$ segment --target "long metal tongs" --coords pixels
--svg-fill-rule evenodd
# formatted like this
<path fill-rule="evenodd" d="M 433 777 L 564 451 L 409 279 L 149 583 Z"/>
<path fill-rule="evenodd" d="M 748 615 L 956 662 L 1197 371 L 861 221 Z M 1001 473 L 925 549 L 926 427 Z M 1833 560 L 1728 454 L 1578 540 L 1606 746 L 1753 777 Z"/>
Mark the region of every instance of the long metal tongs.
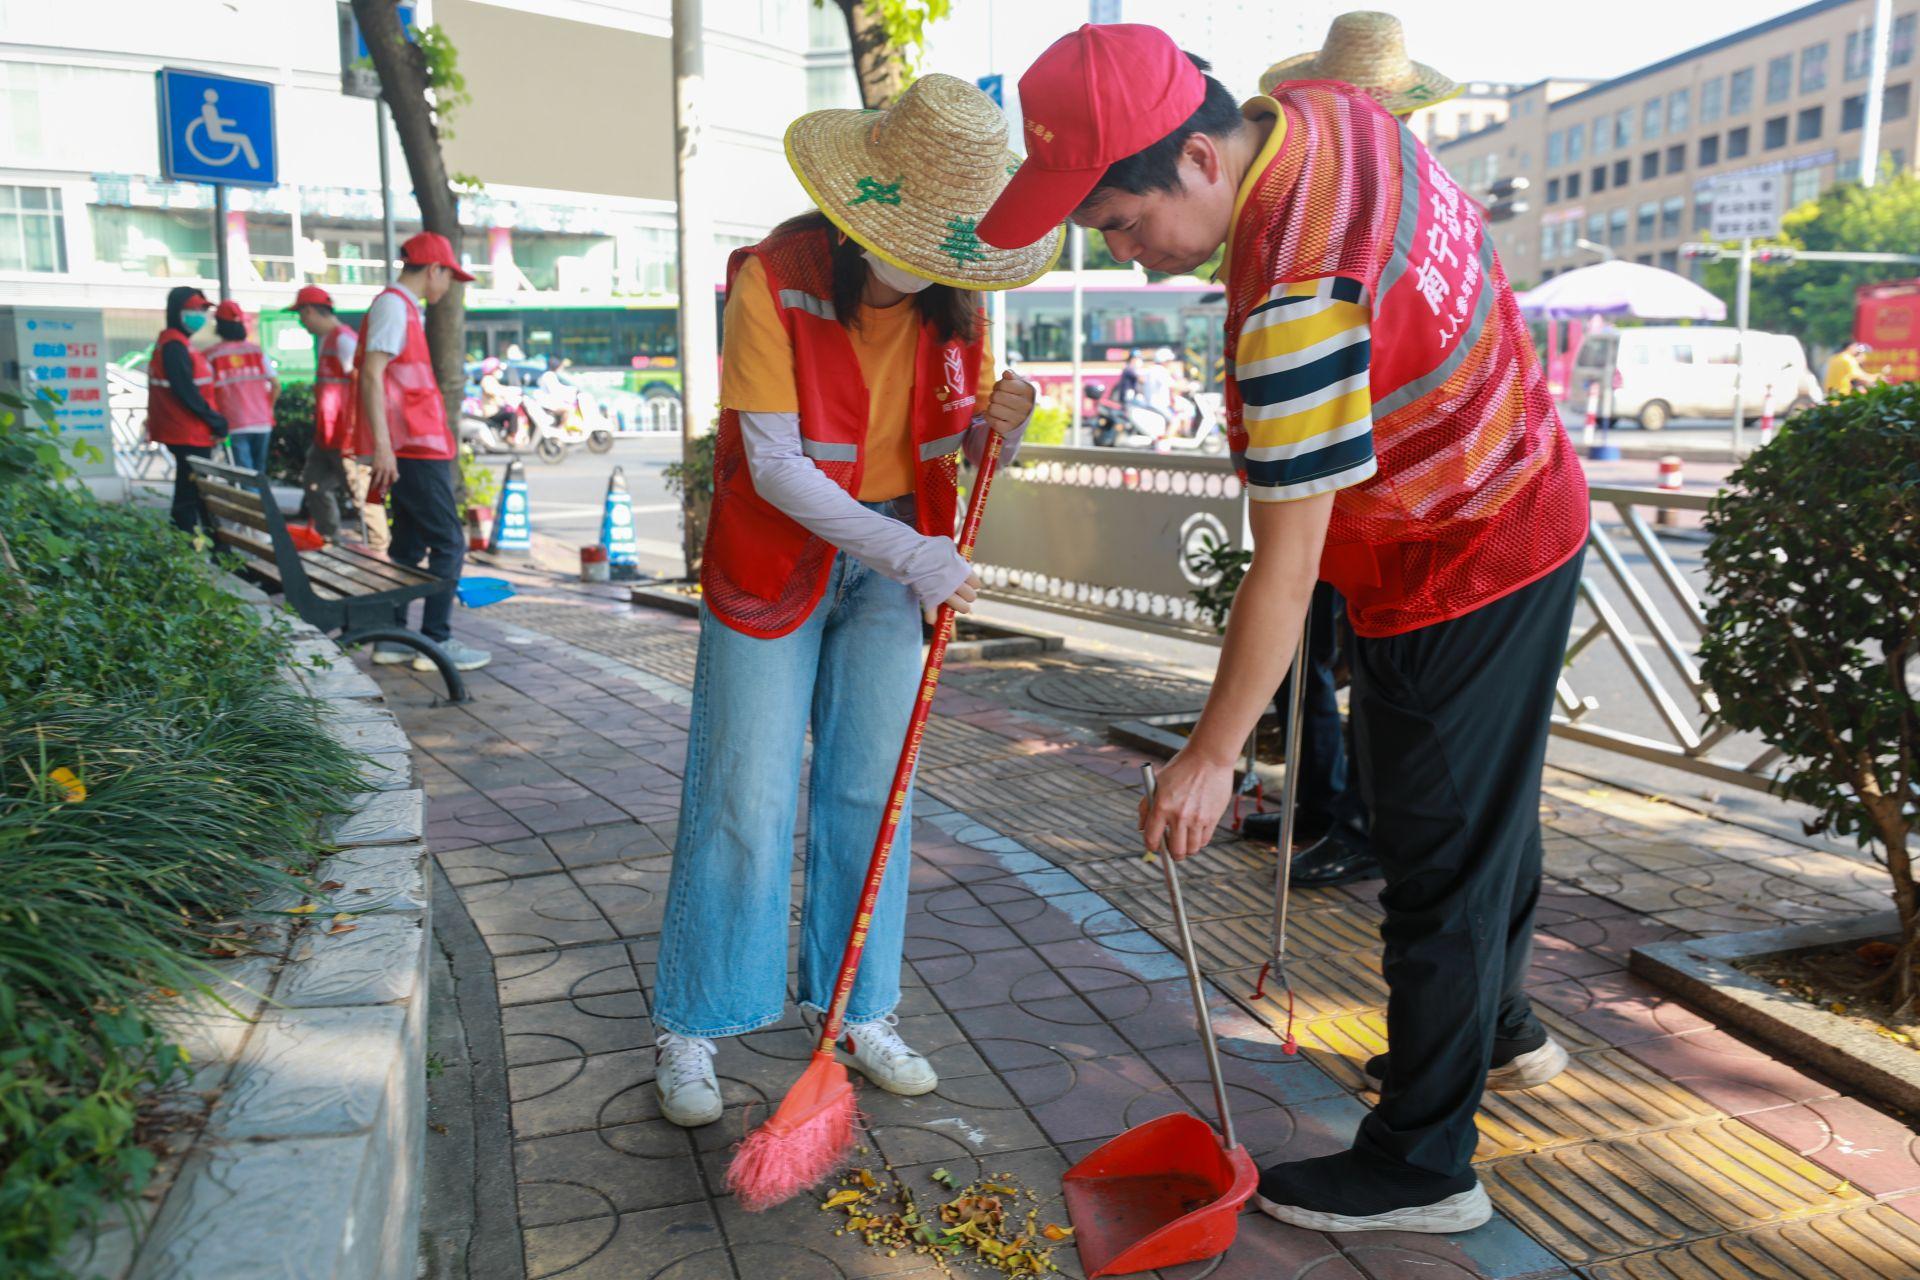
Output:
<path fill-rule="evenodd" d="M 1280 828 L 1276 864 L 1275 914 L 1272 929 L 1272 955 L 1262 968 L 1253 993 L 1255 999 L 1262 998 L 1269 973 L 1276 977 L 1286 997 L 1286 1023 L 1283 1048 L 1288 1055 L 1297 1054 L 1298 1046 L 1294 1031 L 1295 1012 L 1294 995 L 1286 969 L 1286 956 L 1291 862 L 1297 811 L 1297 799 L 1307 654 L 1311 628 L 1311 603 L 1303 619 L 1290 674 L 1285 742 L 1285 771 L 1282 790 Z"/>

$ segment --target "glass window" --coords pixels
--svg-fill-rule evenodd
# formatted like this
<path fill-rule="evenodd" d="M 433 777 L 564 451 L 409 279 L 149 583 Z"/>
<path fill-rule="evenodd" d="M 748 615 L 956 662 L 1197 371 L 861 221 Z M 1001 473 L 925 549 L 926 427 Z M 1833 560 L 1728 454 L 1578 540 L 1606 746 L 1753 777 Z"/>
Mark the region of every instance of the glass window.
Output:
<path fill-rule="evenodd" d="M 64 273 L 67 269 L 62 194 L 58 189 L 0 185 L 0 270 Z"/>
<path fill-rule="evenodd" d="M 1676 144 L 1666 149 L 1665 170 L 1668 175 L 1684 171 L 1686 160 L 1686 144 Z"/>
<path fill-rule="evenodd" d="M 1857 182 L 1860 171 L 1860 160 L 1857 155 L 1840 161 L 1836 168 L 1836 180 L 1843 183 Z"/>
<path fill-rule="evenodd" d="M 1556 167 L 1563 163 L 1564 155 L 1564 134 L 1560 131 L 1554 131 L 1548 135 L 1547 144 L 1547 166 Z"/>
<path fill-rule="evenodd" d="M 1586 129 L 1574 126 L 1566 131 L 1566 159 L 1569 164 L 1579 163 L 1584 157 L 1586 136 Z"/>
<path fill-rule="evenodd" d="M 1607 237 L 1607 219 L 1605 214 L 1599 213 L 1590 214 L 1587 220 L 1586 238 L 1597 244 L 1605 244 Z"/>
<path fill-rule="evenodd" d="M 1541 250 L 1542 259 L 1549 259 L 1558 255 L 1558 227 L 1554 225 L 1547 225 L 1542 227 Z"/>
<path fill-rule="evenodd" d="M 1722 116 L 1724 92 L 1724 78 L 1714 77 L 1702 83 L 1700 91 L 1699 114 L 1699 124 L 1706 125 L 1718 121 Z"/>
<path fill-rule="evenodd" d="M 216 272 L 216 256 L 209 216 L 202 209 L 180 211 L 89 205 L 97 261 L 103 265 L 129 274 L 163 278 L 212 278 Z M 308 234 L 321 236 L 317 228 Z"/>
<path fill-rule="evenodd" d="M 1907 83 L 1887 88 L 1883 96 L 1883 122 L 1904 119 L 1907 115 L 1910 107 L 1911 85 Z"/>
<path fill-rule="evenodd" d="M 1598 194 L 1606 190 L 1607 165 L 1600 165 L 1593 168 L 1589 176 L 1589 189 L 1591 194 Z"/>
<path fill-rule="evenodd" d="M 1660 152 L 1652 151 L 1643 154 L 1641 161 L 1641 180 L 1645 181 L 1658 178 L 1660 174 L 1661 158 Z"/>
<path fill-rule="evenodd" d="M 1663 202 L 1661 212 L 1660 234 L 1662 238 L 1672 238 L 1681 234 L 1686 205 L 1685 196 L 1673 196 Z"/>
<path fill-rule="evenodd" d="M 1753 67 L 1731 73 L 1728 83 L 1728 94 L 1727 111 L 1728 115 L 1738 115 L 1750 110 L 1752 105 L 1755 74 Z"/>
<path fill-rule="evenodd" d="M 1682 133 L 1689 128 L 1690 105 L 1690 90 L 1680 88 L 1669 95 L 1667 128 L 1670 134 Z"/>
<path fill-rule="evenodd" d="M 1901 67 L 1909 64 L 1913 57 L 1916 22 L 1920 15 L 1909 13 L 1896 19 L 1893 25 L 1888 57 L 1889 67 Z"/>
<path fill-rule="evenodd" d="M 1864 125 L 1866 94 L 1856 94 L 1845 99 L 1842 104 L 1841 129 L 1843 133 L 1860 130 Z"/>
<path fill-rule="evenodd" d="M 1779 149 L 1787 145 L 1789 134 L 1789 118 L 1783 115 L 1766 120 L 1764 127 L 1763 145 L 1766 150 Z"/>
<path fill-rule="evenodd" d="M 1647 102 L 1642 112 L 1641 133 L 1643 140 L 1653 140 L 1661 136 L 1661 129 L 1664 113 L 1664 100 L 1656 98 Z"/>
<path fill-rule="evenodd" d="M 1614 146 L 1618 149 L 1624 149 L 1633 143 L 1633 112 L 1631 108 L 1623 108 L 1618 111 L 1615 117 L 1615 129 Z"/>
<path fill-rule="evenodd" d="M 1710 135 L 1700 138 L 1698 146 L 1698 163 L 1702 168 L 1719 163 L 1720 139 L 1718 135 Z"/>
<path fill-rule="evenodd" d="M 1822 188 L 1821 177 L 1821 170 L 1817 168 L 1809 168 L 1795 171 L 1791 177 L 1788 201 L 1788 207 L 1795 207 L 1818 199 Z"/>
<path fill-rule="evenodd" d="M 1821 136 L 1823 128 L 1823 107 L 1816 106 L 1800 110 L 1797 114 L 1795 129 L 1795 140 L 1801 142 L 1817 140 Z"/>
<path fill-rule="evenodd" d="M 1623 159 L 1615 162 L 1613 169 L 1612 186 L 1619 187 L 1627 185 L 1631 177 L 1631 160 Z"/>
<path fill-rule="evenodd" d="M 1792 94 L 1793 58 L 1790 54 L 1781 56 L 1768 61 L 1765 100 L 1769 105 L 1784 101 Z"/>
<path fill-rule="evenodd" d="M 1867 30 L 1858 30 L 1848 34 L 1845 47 L 1843 75 L 1848 82 L 1863 79 L 1869 75 L 1872 51 L 1871 33 Z"/>
<path fill-rule="evenodd" d="M 1611 117 L 1607 116 L 1594 121 L 1591 130 L 1591 152 L 1596 158 L 1607 154 L 1611 148 L 1613 129 Z"/>
<path fill-rule="evenodd" d="M 1546 191 L 1545 202 L 1549 204 L 1557 203 L 1561 197 L 1561 179 L 1556 177 L 1548 180 Z"/>
<path fill-rule="evenodd" d="M 1712 198 L 1710 194 L 1703 194 L 1696 197 L 1693 206 L 1693 228 L 1695 232 L 1705 231 L 1711 229 L 1712 207 Z"/>
<path fill-rule="evenodd" d="M 1624 246 L 1627 242 L 1629 219 L 1630 215 L 1627 209 L 1623 207 L 1611 211 L 1609 218 L 1609 231 L 1607 243 L 1613 247 Z"/>
<path fill-rule="evenodd" d="M 1729 130 L 1726 136 L 1725 159 L 1732 160 L 1742 158 L 1748 154 L 1750 149 L 1750 129 L 1747 125 Z"/>
<path fill-rule="evenodd" d="M 1635 241 L 1642 242 L 1653 240 L 1659 215 L 1659 205 L 1654 202 L 1647 202 L 1640 205 L 1637 211 L 1635 230 Z"/>
<path fill-rule="evenodd" d="M 1581 193 L 1581 174 L 1576 172 L 1567 175 L 1565 181 L 1565 194 L 1568 199 L 1578 199 Z"/>
<path fill-rule="evenodd" d="M 1666 250 L 1659 255 L 1659 264 L 1661 268 L 1669 271 L 1678 272 L 1679 268 L 1678 250 Z M 1687 347 L 1676 347 L 1676 353 L 1682 362 L 1690 363 L 1691 352 Z"/>
<path fill-rule="evenodd" d="M 1827 83 L 1827 64 L 1829 45 L 1824 41 L 1803 49 L 1800 59 L 1799 89 L 1802 94 L 1823 91 Z"/>

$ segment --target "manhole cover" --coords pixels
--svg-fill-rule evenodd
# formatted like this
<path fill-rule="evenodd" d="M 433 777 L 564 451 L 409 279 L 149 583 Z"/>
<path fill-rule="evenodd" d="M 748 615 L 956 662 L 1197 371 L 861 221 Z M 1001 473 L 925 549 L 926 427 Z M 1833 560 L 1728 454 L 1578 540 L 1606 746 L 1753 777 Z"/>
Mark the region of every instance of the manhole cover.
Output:
<path fill-rule="evenodd" d="M 1025 692 L 1036 701 L 1059 709 L 1119 716 L 1150 715 L 1200 711 L 1205 705 L 1207 685 L 1191 680 L 1113 672 L 1052 671 L 1039 674 L 1030 681 Z"/>

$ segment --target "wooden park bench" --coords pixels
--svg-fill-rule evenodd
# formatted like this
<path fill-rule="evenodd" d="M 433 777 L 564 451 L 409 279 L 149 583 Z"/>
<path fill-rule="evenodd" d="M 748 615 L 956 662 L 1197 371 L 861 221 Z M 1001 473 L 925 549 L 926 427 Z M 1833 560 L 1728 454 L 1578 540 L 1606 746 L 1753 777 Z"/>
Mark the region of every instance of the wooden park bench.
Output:
<path fill-rule="evenodd" d="M 194 481 L 216 523 L 215 540 L 241 556 L 247 572 L 281 595 L 302 619 L 333 637 L 342 648 L 384 640 L 413 648 L 433 661 L 445 682 L 450 703 L 470 700 L 461 674 L 438 644 L 418 632 L 396 624 L 396 608 L 413 601 L 455 593 L 457 583 L 362 552 L 330 543 L 317 550 L 301 550 L 294 542 L 274 498 L 267 475 L 202 459 L 191 459 Z"/>

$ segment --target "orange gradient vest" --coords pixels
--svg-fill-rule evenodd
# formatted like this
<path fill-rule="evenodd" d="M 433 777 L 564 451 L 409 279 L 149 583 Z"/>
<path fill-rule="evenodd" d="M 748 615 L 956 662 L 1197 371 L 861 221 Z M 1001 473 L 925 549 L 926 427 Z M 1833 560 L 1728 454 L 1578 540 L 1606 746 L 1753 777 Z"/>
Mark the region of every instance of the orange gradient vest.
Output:
<path fill-rule="evenodd" d="M 755 491 L 744 451 L 738 413 L 722 409 L 715 444 L 714 494 L 702 565 L 703 597 L 714 616 L 733 629 L 762 639 L 789 634 L 806 620 L 825 590 L 836 549 L 779 511 Z M 728 287 L 749 254 L 759 259 L 792 347 L 803 451 L 820 470 L 851 495 L 859 490 L 869 417 L 869 393 L 849 337 L 836 318 L 832 299 L 831 248 L 825 232 L 804 231 L 771 238 L 733 253 L 728 266 Z M 921 533 L 951 536 L 954 528 L 958 455 L 974 414 L 982 341 L 941 340 L 932 324 L 922 323 L 914 357 L 911 429 L 917 454 L 916 525 Z"/>
<path fill-rule="evenodd" d="M 213 391 L 213 377 L 210 364 L 201 350 L 193 346 L 184 331 L 168 328 L 159 335 L 150 360 L 148 378 L 147 436 L 153 442 L 165 445 L 212 447 L 214 440 L 206 422 L 188 408 L 171 389 L 164 367 L 164 349 L 171 341 L 185 344 L 191 358 L 194 382 L 209 401 Z"/>
<path fill-rule="evenodd" d="M 1456 618 L 1539 579 L 1570 559 L 1584 544 L 1590 517 L 1586 483 L 1479 211 L 1410 131 L 1359 90 L 1334 82 L 1302 82 L 1277 93 L 1287 135 L 1246 201 L 1232 233 L 1226 353 L 1230 371 L 1242 325 L 1276 285 L 1339 276 L 1360 281 L 1371 309 L 1371 388 L 1376 475 L 1336 494 L 1319 575 L 1345 595 L 1355 632 L 1370 637 L 1394 635 Z M 1226 388 L 1230 442 L 1243 477 L 1248 470 L 1240 391 L 1230 373 Z"/>

